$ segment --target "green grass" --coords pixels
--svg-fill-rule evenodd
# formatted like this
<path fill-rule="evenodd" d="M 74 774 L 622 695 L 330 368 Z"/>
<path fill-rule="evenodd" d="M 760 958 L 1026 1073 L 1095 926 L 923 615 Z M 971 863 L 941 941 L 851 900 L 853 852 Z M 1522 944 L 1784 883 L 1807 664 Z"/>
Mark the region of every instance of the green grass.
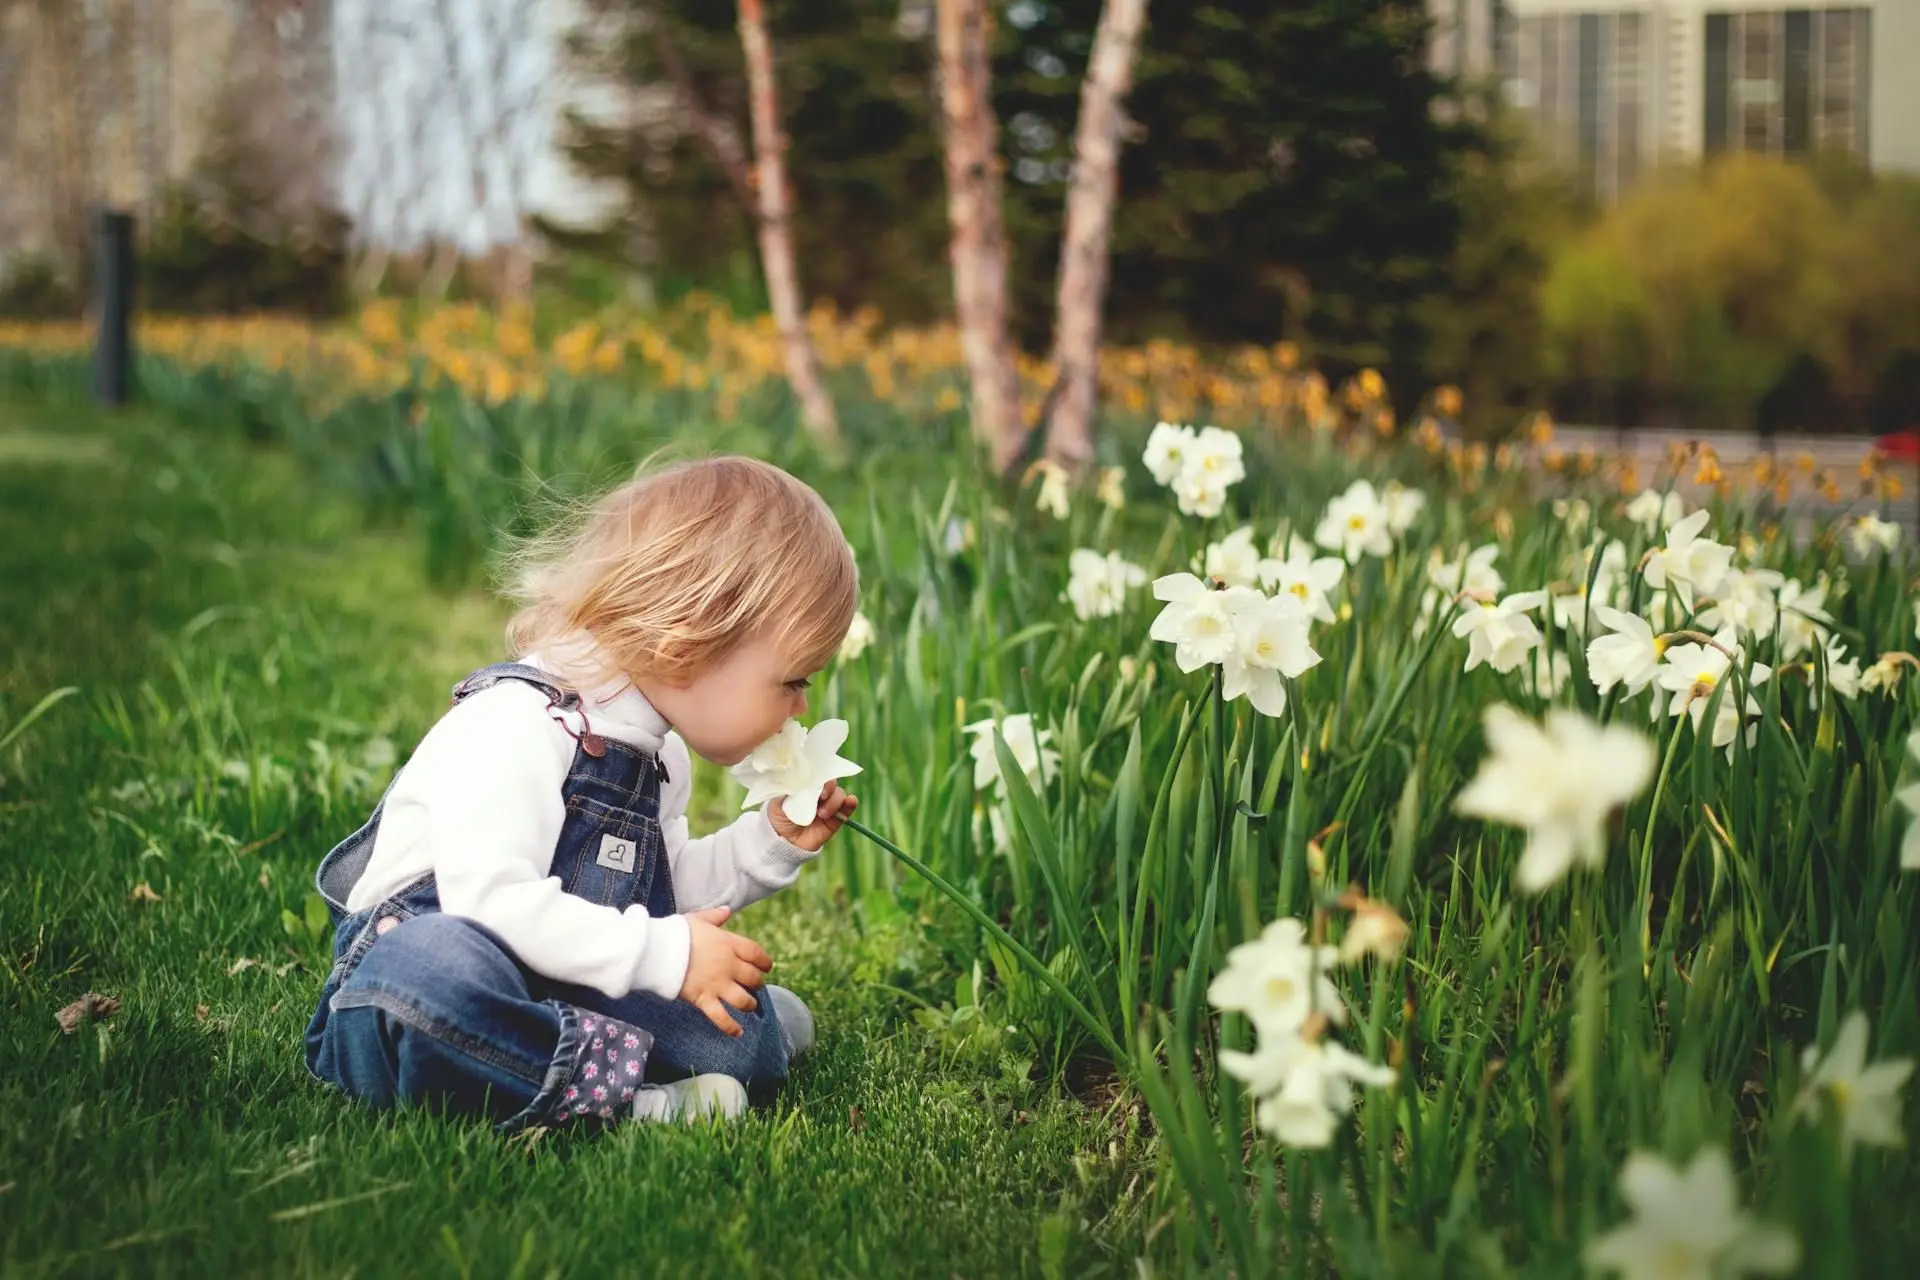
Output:
<path fill-rule="evenodd" d="M 318 492 L 308 469 L 163 417 L 0 401 L 0 737 L 52 689 L 76 687 L 0 755 L 0 1275 L 78 1274 L 735 1275 L 989 1275 L 1116 1273 L 1130 1268 L 1164 1207 L 1134 1189 L 1154 1183 L 1134 1112 L 1107 1115 L 1032 1081 L 1027 1061 L 953 1011 L 953 978 L 911 914 L 872 922 L 858 910 L 776 900 L 745 913 L 740 926 L 769 945 L 780 977 L 814 1003 L 822 1039 L 774 1110 L 706 1132 L 635 1125 L 589 1141 L 557 1132 L 532 1145 L 503 1141 L 482 1124 L 360 1110 L 306 1076 L 299 1041 L 321 981 L 326 941 L 305 923 L 313 865 L 369 808 L 390 768 L 440 712 L 452 680 L 497 655 L 501 609 L 483 596 L 438 594 L 422 584 L 413 533 L 366 527 L 360 508 Z M 118 997 L 120 1012 L 71 1036 L 57 1029 L 54 1012 L 90 990 Z"/>

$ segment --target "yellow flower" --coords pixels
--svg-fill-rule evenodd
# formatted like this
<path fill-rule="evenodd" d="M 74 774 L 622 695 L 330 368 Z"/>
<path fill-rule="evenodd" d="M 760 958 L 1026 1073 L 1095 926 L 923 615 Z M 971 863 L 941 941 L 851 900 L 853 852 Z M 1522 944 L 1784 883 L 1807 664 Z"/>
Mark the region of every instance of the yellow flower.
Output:
<path fill-rule="evenodd" d="M 556 361 L 569 375 L 578 376 L 584 374 L 592 357 L 598 338 L 597 328 L 590 322 L 575 326 L 554 341 L 553 354 Z"/>

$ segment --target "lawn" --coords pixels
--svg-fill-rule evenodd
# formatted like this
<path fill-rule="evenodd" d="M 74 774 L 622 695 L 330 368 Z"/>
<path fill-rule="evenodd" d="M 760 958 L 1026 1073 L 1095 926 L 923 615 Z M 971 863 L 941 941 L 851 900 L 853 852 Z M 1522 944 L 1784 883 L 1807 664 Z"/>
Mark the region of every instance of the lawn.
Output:
<path fill-rule="evenodd" d="M 879 330 L 827 343 L 845 441 L 823 449 L 799 430 L 758 322 L 702 308 L 586 322 L 541 339 L 519 318 L 459 307 L 322 328 L 266 320 L 151 322 L 139 376 L 146 412 L 105 420 L 88 411 L 73 332 L 0 332 L 5 619 L 16 642 L 0 696 L 0 833 L 19 868 L 0 882 L 9 1118 L 0 1124 L 0 1262 L 10 1274 L 69 1270 L 646 1271 L 1271 1275 L 1416 1278 L 1897 1274 L 1920 1241 L 1910 1082 L 1920 1034 L 1920 691 L 1914 554 L 1892 514 L 1899 477 L 1764 457 L 1736 467 L 1697 441 L 1649 465 L 1561 447 L 1544 417 L 1499 442 L 1450 439 L 1439 400 L 1402 420 L 1371 370 L 1337 385 L 1259 350 L 1215 366 L 1176 348 L 1114 353 L 1097 469 L 990 477 L 976 465 L 946 346 Z M 355 1113 L 305 1080 L 296 1049 L 327 947 L 308 881 L 316 858 L 355 824 L 464 672 L 495 657 L 503 610 L 479 588 L 505 542 L 662 449 L 767 456 L 818 487 L 860 563 L 864 647 L 844 649 L 814 686 L 811 715 L 848 721 L 862 811 L 792 892 L 741 921 L 819 1012 L 824 1041 L 777 1111 L 721 1133 L 649 1131 L 507 1143 L 474 1126 Z M 695 783 L 696 829 L 724 823 L 743 793 L 713 768 Z M 648 1225 L 639 1251 L 575 1207 L 635 1203 Z M 53 1015 L 89 991 L 121 1001 L 111 1018 L 64 1035 Z M 1810 493 L 1832 514 L 1800 538 L 1791 517 Z M 669 1201 L 703 1220 L 660 1228 Z"/>
<path fill-rule="evenodd" d="M 322 977 L 325 941 L 309 920 L 311 870 L 330 844 L 360 821 L 392 767 L 437 715 L 455 678 L 497 656 L 503 609 L 484 595 L 429 589 L 410 531 L 368 525 L 358 507 L 318 491 L 306 467 L 150 411 L 104 416 L 35 399 L 0 401 L 0 608 L 8 654 L 0 672 L 0 738 L 49 692 L 72 687 L 0 757 L 0 1273 L 13 1277 L 108 1273 L 219 1275 L 1056 1275 L 1128 1271 L 1153 1223 L 1140 1121 L 1126 1103 L 1108 1113 L 1035 1081 L 1026 1061 L 953 1017 L 952 980 L 912 914 L 876 921 L 821 894 L 751 908 L 739 922 L 775 955 L 777 975 L 815 1005 L 821 1041 L 775 1109 L 711 1132 L 635 1125 L 598 1138 L 505 1142 L 479 1124 L 359 1111 L 306 1076 L 299 1041 Z M 64 1035 L 54 1013 L 89 991 L 121 1002 L 112 1016 Z M 725 820 L 717 787 L 706 785 L 696 824 Z"/>

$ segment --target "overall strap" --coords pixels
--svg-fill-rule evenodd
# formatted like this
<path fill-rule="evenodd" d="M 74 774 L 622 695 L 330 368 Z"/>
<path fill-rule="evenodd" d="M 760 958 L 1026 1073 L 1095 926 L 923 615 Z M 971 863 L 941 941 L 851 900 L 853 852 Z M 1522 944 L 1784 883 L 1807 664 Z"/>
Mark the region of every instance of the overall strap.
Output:
<path fill-rule="evenodd" d="M 475 693 L 504 681 L 513 680 L 531 685 L 548 694 L 548 713 L 587 754 L 597 759 L 607 754 L 606 740 L 593 731 L 584 711 L 582 698 L 577 691 L 565 688 L 549 673 L 525 664 L 501 663 L 482 668 L 470 674 L 454 686 L 451 697 L 455 705 Z M 564 713 L 577 713 L 583 728 L 576 733 Z"/>
<path fill-rule="evenodd" d="M 471 673 L 453 687 L 452 700 L 456 705 L 470 695 L 506 680 L 517 680 L 534 686 L 546 692 L 553 705 L 568 711 L 580 706 L 580 698 L 577 692 L 565 688 L 549 673 L 528 665 L 517 663 L 500 663 L 484 667 Z"/>

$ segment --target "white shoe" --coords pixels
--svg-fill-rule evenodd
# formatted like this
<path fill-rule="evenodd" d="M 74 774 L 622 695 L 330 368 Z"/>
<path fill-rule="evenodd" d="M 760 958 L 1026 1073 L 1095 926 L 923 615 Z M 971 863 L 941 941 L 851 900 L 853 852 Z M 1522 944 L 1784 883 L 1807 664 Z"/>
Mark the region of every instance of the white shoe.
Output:
<path fill-rule="evenodd" d="M 708 1073 L 661 1085 L 642 1085 L 633 1099 L 633 1117 L 637 1120 L 664 1122 L 682 1121 L 691 1125 L 711 1115 L 730 1120 L 743 1114 L 747 1106 L 746 1088 L 736 1079 L 723 1074 Z"/>
<path fill-rule="evenodd" d="M 815 1041 L 814 1021 L 808 1006 L 790 990 L 774 984 L 769 984 L 764 988 L 771 1002 L 782 1033 L 789 1061 L 796 1060 L 809 1052 Z"/>

